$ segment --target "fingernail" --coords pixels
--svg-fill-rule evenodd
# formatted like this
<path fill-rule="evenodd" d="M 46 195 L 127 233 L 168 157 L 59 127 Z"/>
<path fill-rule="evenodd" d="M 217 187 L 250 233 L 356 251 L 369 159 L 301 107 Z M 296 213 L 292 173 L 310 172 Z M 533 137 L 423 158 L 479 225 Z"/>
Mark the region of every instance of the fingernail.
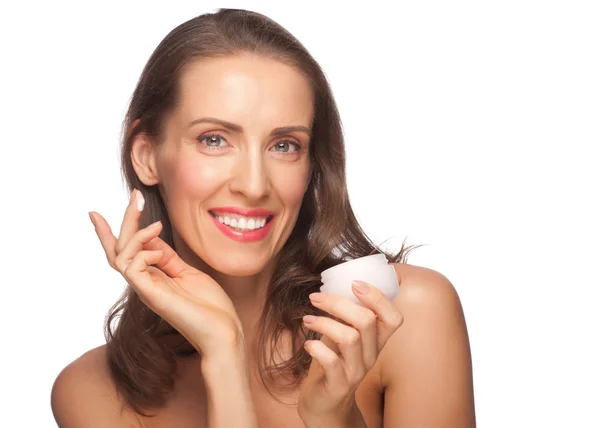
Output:
<path fill-rule="evenodd" d="M 94 226 L 95 228 L 96 226 L 96 224 L 91 212 L 88 213 L 88 214 L 92 223 Z"/>
<path fill-rule="evenodd" d="M 309 296 L 310 300 L 314 302 L 322 302 L 325 298 L 325 296 L 321 293 L 311 293 Z"/>
<path fill-rule="evenodd" d="M 136 189 L 135 191 L 137 203 L 137 208 L 139 212 L 142 212 L 145 204 L 145 200 L 142 194 L 139 190 Z"/>
<path fill-rule="evenodd" d="M 154 228 L 158 226 L 160 223 L 161 225 L 161 221 L 159 221 L 161 220 L 157 221 L 148 226 L 148 228 Z"/>
<path fill-rule="evenodd" d="M 352 284 L 354 290 L 358 293 L 362 295 L 367 295 L 370 289 L 369 286 L 361 282 L 357 281 L 353 281 Z"/>
<path fill-rule="evenodd" d="M 306 315 L 303 317 L 303 321 L 306 323 L 311 323 L 315 321 L 316 319 L 316 317 L 312 315 Z"/>

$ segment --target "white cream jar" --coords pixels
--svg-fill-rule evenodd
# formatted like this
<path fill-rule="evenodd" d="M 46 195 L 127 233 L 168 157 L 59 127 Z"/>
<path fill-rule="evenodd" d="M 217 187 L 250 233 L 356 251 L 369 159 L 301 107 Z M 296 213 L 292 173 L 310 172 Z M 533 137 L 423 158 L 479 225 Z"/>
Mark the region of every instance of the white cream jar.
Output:
<path fill-rule="evenodd" d="M 362 306 L 364 306 L 353 293 L 352 289 L 352 280 L 360 280 L 366 282 L 382 291 L 385 296 L 392 300 L 396 297 L 399 291 L 399 285 L 394 267 L 388 263 L 385 254 L 377 254 L 354 259 L 337 265 L 325 270 L 321 274 L 321 281 L 324 285 L 320 287 L 320 291 L 339 295 L 347 298 Z"/>

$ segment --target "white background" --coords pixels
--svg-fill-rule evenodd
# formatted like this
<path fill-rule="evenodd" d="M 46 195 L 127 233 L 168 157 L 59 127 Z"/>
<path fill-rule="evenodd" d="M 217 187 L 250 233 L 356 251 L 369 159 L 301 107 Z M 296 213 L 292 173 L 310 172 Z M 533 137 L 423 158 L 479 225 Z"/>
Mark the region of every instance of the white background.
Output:
<path fill-rule="evenodd" d="M 119 173 L 118 134 L 129 96 L 150 53 L 171 29 L 194 16 L 223 7 L 240 7 L 266 14 L 292 32 L 322 65 L 332 86 L 342 116 L 347 144 L 349 193 L 360 222 L 376 242 L 392 237 L 386 246 L 396 250 L 405 236 L 408 244 L 429 244 L 412 252 L 407 262 L 435 269 L 449 278 L 461 295 L 472 345 L 478 427 L 600 427 L 598 271 L 600 155 L 600 17 L 598 1 L 425 1 L 393 3 L 370 1 L 366 5 L 329 2 L 133 2 L 107 3 L 27 2 L 3 3 L 0 9 L 2 145 L 0 155 L 2 250 L 1 262 L 2 318 L 2 426 L 13 427 L 54 427 L 49 400 L 52 383 L 63 367 L 89 349 L 103 344 L 103 317 L 124 288 L 124 279 L 109 267 L 87 212 L 99 211 L 117 232 L 128 198 Z"/>

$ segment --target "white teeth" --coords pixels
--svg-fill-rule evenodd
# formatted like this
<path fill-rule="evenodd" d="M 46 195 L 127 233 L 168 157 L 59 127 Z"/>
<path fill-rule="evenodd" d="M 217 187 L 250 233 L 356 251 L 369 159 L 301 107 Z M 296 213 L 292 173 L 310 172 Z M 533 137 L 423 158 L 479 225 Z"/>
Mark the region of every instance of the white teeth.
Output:
<path fill-rule="evenodd" d="M 227 216 L 217 216 L 218 221 L 231 227 L 240 229 L 249 230 L 254 230 L 265 226 L 267 219 L 265 218 L 243 218 L 245 217 L 237 218 L 231 218 Z"/>

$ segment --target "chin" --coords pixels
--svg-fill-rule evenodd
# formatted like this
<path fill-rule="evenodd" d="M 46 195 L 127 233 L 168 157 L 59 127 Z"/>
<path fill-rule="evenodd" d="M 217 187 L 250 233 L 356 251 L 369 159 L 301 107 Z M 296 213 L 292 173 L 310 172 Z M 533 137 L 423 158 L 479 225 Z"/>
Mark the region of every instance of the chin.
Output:
<path fill-rule="evenodd" d="M 247 254 L 241 254 L 239 258 L 233 257 L 229 253 L 227 257 L 217 261 L 211 260 L 208 264 L 215 270 L 225 275 L 242 277 L 245 276 L 253 276 L 262 272 L 265 268 L 269 260 L 262 260 L 258 258 L 249 258 Z"/>

